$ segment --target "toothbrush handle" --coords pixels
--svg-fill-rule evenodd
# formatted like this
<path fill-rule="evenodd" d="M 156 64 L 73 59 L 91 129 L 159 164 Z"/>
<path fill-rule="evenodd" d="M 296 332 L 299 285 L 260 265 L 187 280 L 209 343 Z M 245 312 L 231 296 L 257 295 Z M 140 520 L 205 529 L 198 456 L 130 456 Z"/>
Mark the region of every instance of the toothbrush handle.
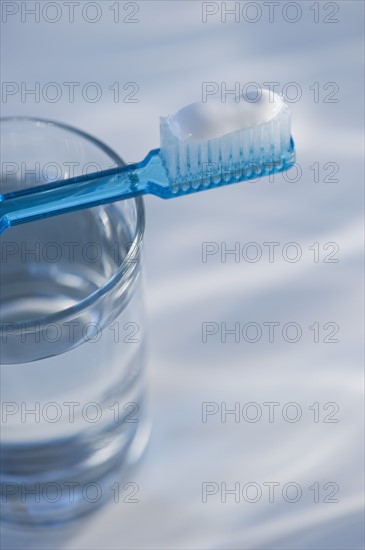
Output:
<path fill-rule="evenodd" d="M 6 228 L 14 225 L 59 214 L 138 196 L 150 192 L 151 172 L 155 171 L 162 184 L 166 177 L 159 155 L 159 149 L 150 153 L 143 162 L 119 167 L 99 173 L 81 176 L 47 185 L 43 187 L 7 195 L 0 203 L 0 233 Z"/>
<path fill-rule="evenodd" d="M 48 184 L 37 188 L 27 189 L 0 197 L 0 233 L 8 227 L 33 220 L 129 198 L 149 193 L 164 199 L 168 199 L 238 182 L 256 177 L 256 171 L 249 174 L 236 176 L 235 172 L 227 173 L 228 178 L 217 177 L 208 171 L 198 182 L 169 180 L 159 148 L 149 152 L 143 161 L 101 172 Z M 281 160 L 278 166 L 274 164 L 265 165 L 263 175 L 278 172 L 291 167 L 295 160 L 293 140 L 287 153 L 287 158 Z"/>

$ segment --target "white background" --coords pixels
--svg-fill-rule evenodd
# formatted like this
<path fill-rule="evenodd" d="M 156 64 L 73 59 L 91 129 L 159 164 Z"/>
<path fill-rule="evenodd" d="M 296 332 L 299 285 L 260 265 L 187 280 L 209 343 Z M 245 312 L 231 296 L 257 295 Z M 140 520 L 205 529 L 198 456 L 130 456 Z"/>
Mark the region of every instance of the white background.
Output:
<path fill-rule="evenodd" d="M 53 8 L 37 23 L 28 15 L 22 24 L 20 12 L 2 22 L 2 81 L 28 84 L 58 82 L 63 96 L 54 104 L 42 95 L 38 104 L 30 95 L 23 102 L 20 93 L 1 101 L 2 115 L 29 115 L 58 120 L 79 127 L 106 142 L 128 162 L 140 160 L 159 143 L 158 116 L 171 113 L 187 103 L 201 99 L 202 82 L 227 83 L 227 88 L 250 83 L 279 82 L 277 90 L 299 99 L 290 103 L 297 157 L 302 173 L 297 182 L 278 176 L 273 182 L 244 183 L 171 201 L 146 197 L 145 284 L 149 339 L 149 371 L 154 424 L 149 448 L 133 480 L 140 486 L 139 504 L 112 503 L 92 518 L 59 536 L 47 530 L 40 539 L 28 534 L 4 532 L 3 548 L 134 549 L 363 549 L 362 510 L 363 481 L 362 388 L 362 302 L 363 106 L 363 2 L 301 2 L 297 21 L 293 23 L 298 8 L 281 1 L 270 23 L 268 6 L 258 1 L 248 9 L 242 1 L 237 23 L 231 15 L 222 23 L 222 3 L 211 3 L 220 11 L 202 23 L 202 2 L 138 1 L 137 24 L 122 21 L 133 10 L 120 1 L 121 22 L 113 22 L 112 1 L 97 2 L 102 16 L 94 25 L 81 17 L 85 2 L 81 0 L 72 23 L 68 23 L 68 8 L 60 1 L 61 20 L 52 24 Z M 224 345 L 218 335 L 202 344 L 201 327 L 203 321 L 230 323 L 298 322 L 303 332 L 300 342 L 288 344 L 279 333 L 273 344 L 268 342 L 266 331 L 258 343 L 234 342 L 231 336 Z M 220 484 L 278 482 L 300 484 L 304 494 L 296 504 L 284 501 L 280 491 L 271 504 L 265 491 L 259 503 L 235 502 L 231 494 L 223 504 L 218 493 L 203 504 L 201 493 L 204 480 Z M 223 424 L 218 413 L 202 423 L 202 402 L 226 402 L 228 407 L 249 402 L 261 403 L 263 418 L 256 423 L 236 422 L 231 414 Z M 229 256 L 224 264 L 218 254 L 202 263 L 202 242 L 226 243 L 228 248 L 254 241 L 262 247 L 263 255 L 255 264 Z M 338 343 L 332 343 L 314 342 L 310 325 L 331 322 L 339 324 Z M 330 423 L 314 422 L 311 404 L 337 402 L 339 423 Z M 337 503 L 314 503 L 310 484 L 338 483 Z M 110 86 L 119 81 L 123 100 L 125 82 L 138 83 L 137 103 L 114 102 Z M 286 422 L 281 414 L 283 404 L 296 401 L 304 413 L 297 423 Z M 101 100 L 92 104 L 79 92 L 88 82 L 97 82 L 102 90 Z M 299 244 L 303 256 L 295 264 L 283 259 L 282 249 L 290 241 Z M 338 244 L 337 263 L 323 263 L 329 241 Z M 273 424 L 268 421 L 264 402 L 280 402 Z M 329 162 L 338 164 L 337 183 L 323 181 L 332 172 L 324 166 Z M 271 264 L 264 242 L 278 242 L 275 259 Z M 64 82 L 80 82 L 71 104 Z M 319 242 L 321 260 L 316 263 L 310 246 Z M 325 85 L 335 83 L 335 102 L 324 101 L 334 88 Z M 319 182 L 314 181 L 313 163 L 320 165 Z M 85 15 L 94 18 L 93 7 Z M 318 102 L 313 94 L 318 85 Z"/>

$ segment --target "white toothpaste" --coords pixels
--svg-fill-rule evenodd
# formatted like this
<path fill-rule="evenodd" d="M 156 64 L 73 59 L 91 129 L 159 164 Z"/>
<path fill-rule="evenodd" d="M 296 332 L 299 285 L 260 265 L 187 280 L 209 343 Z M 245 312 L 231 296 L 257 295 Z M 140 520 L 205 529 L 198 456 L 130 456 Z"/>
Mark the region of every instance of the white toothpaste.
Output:
<path fill-rule="evenodd" d="M 231 98 L 224 103 L 220 101 L 196 102 L 184 107 L 169 118 L 169 125 L 172 133 L 183 142 L 194 142 L 218 138 L 245 128 L 256 127 L 273 119 L 277 116 L 283 107 L 284 103 L 280 96 L 266 89 L 264 89 L 238 97 L 238 102 Z"/>
<path fill-rule="evenodd" d="M 228 179 L 234 173 L 237 180 L 242 176 L 241 172 L 248 163 L 255 163 L 260 169 L 260 173 L 269 171 L 268 166 L 280 167 L 291 156 L 291 116 L 287 105 L 280 96 L 266 89 L 262 89 L 239 97 L 237 102 L 233 99 L 225 101 L 213 101 L 194 103 L 184 107 L 174 114 L 166 117 L 161 117 L 160 131 L 161 143 L 161 154 L 170 180 L 183 186 L 194 185 L 198 186 L 207 163 L 214 164 L 222 167 L 222 177 Z M 215 183 L 219 181 L 219 174 L 213 177 Z"/>

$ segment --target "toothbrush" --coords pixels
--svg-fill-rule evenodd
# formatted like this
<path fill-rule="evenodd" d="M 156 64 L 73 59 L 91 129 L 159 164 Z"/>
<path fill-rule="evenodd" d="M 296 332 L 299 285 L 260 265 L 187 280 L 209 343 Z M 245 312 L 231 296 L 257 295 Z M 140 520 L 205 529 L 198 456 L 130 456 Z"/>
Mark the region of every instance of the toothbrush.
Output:
<path fill-rule="evenodd" d="M 255 178 L 289 169 L 295 162 L 294 144 L 291 135 L 291 117 L 288 107 L 279 95 L 262 88 L 259 99 L 249 94 L 239 97 L 239 101 L 194 103 L 183 108 L 173 115 L 160 118 L 160 149 L 154 149 L 140 162 L 95 173 L 49 183 L 35 187 L 0 195 L 0 233 L 10 226 L 71 211 L 94 206 L 149 193 L 165 199 L 176 197 Z"/>

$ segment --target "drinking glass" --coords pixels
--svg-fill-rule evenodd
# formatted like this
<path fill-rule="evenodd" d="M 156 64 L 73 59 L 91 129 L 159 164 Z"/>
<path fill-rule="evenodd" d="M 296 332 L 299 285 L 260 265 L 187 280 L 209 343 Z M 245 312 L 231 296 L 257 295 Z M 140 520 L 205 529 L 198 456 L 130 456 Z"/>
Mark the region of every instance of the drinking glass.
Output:
<path fill-rule="evenodd" d="M 72 519 L 95 509 L 110 498 L 117 501 L 138 492 L 138 485 L 125 477 L 142 453 L 148 438 L 149 424 L 146 412 L 145 386 L 143 305 L 141 287 L 141 249 L 145 222 L 143 200 L 136 198 L 73 212 L 9 228 L 0 236 L 1 258 L 0 378 L 1 384 L 1 508 L 3 521 L 19 524 L 52 524 Z M 1 141 L 1 193 L 10 193 L 22 188 L 49 184 L 54 181 L 124 164 L 115 153 L 96 139 L 74 128 L 48 121 L 10 117 L 2 120 Z"/>

